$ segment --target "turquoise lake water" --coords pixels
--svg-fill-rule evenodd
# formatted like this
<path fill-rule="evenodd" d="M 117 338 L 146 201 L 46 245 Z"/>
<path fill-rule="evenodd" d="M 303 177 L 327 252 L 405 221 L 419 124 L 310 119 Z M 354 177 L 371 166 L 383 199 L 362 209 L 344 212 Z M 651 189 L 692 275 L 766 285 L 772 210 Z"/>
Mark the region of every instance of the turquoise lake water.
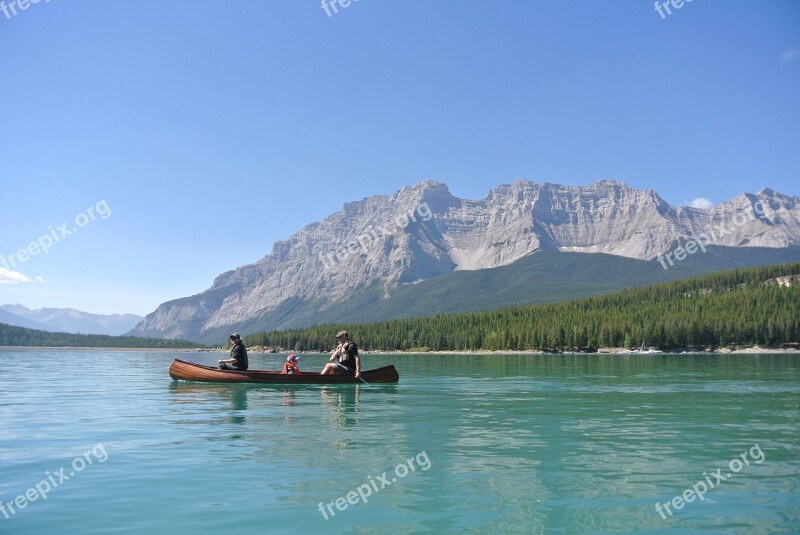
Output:
<path fill-rule="evenodd" d="M 787 355 L 508 356 L 378 355 L 364 357 L 365 369 L 394 362 L 401 377 L 398 385 L 282 386 L 192 384 L 173 382 L 166 373 L 173 357 L 212 364 L 220 354 L 178 352 L 31 350 L 0 353 L 0 534 L 103 533 L 554 533 L 788 533 L 800 531 L 800 357 Z M 251 368 L 277 368 L 283 356 L 251 354 Z M 319 370 L 327 358 L 305 355 L 300 368 Z"/>

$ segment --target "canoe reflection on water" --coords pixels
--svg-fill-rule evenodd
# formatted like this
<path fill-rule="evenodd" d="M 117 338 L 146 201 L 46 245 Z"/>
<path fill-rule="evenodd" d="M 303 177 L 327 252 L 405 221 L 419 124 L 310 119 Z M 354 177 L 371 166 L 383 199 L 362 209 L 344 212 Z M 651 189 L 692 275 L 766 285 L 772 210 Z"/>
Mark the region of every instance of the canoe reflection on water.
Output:
<path fill-rule="evenodd" d="M 170 393 L 174 394 L 173 399 L 174 403 L 184 405 L 191 405 L 205 412 L 212 411 L 216 416 L 220 417 L 221 423 L 226 422 L 236 424 L 242 424 L 246 421 L 245 416 L 248 409 L 248 386 L 239 384 L 234 385 L 185 383 L 174 382 L 169 385 Z M 187 420 L 182 423 L 195 423 L 195 420 Z M 189 416 L 185 411 L 183 416 Z"/>
<path fill-rule="evenodd" d="M 306 419 L 313 414 L 333 423 L 337 427 L 349 427 L 359 424 L 359 406 L 362 396 L 369 396 L 374 393 L 376 398 L 397 392 L 397 384 L 369 385 L 282 385 L 278 388 L 239 383 L 230 384 L 182 382 L 176 381 L 169 384 L 169 390 L 176 405 L 190 405 L 194 410 L 179 410 L 184 419 L 179 423 L 209 423 L 208 417 L 201 419 L 191 418 L 199 410 L 203 414 L 212 413 L 218 418 L 217 423 L 245 424 L 248 419 L 254 421 L 266 419 L 273 425 L 275 416 L 280 415 L 285 423 L 290 424 L 302 414 Z M 319 399 L 319 409 L 309 413 L 308 404 L 314 404 L 314 398 Z"/>
<path fill-rule="evenodd" d="M 347 388 L 325 387 L 321 389 L 322 402 L 321 405 L 323 410 L 333 415 L 333 420 L 338 426 L 343 427 L 358 425 L 358 407 L 360 396 L 361 386 L 357 385 L 354 387 Z"/>
<path fill-rule="evenodd" d="M 285 406 L 293 406 L 295 403 L 296 393 L 296 389 L 285 388 L 283 391 L 283 395 L 281 404 Z"/>
<path fill-rule="evenodd" d="M 196 440 L 206 440 L 209 445 L 209 451 L 223 455 L 227 460 L 240 459 L 241 450 L 235 450 L 235 455 L 229 457 L 231 444 L 251 444 L 246 456 L 274 465 L 278 458 L 290 460 L 295 456 L 285 452 L 296 452 L 316 468 L 324 469 L 329 461 L 328 457 L 315 453 L 330 450 L 339 451 L 356 446 L 359 441 L 380 441 L 386 426 L 381 416 L 399 406 L 398 394 L 401 388 L 396 384 L 366 385 L 265 385 L 173 382 L 169 387 L 170 402 L 170 424 L 187 432 Z"/>

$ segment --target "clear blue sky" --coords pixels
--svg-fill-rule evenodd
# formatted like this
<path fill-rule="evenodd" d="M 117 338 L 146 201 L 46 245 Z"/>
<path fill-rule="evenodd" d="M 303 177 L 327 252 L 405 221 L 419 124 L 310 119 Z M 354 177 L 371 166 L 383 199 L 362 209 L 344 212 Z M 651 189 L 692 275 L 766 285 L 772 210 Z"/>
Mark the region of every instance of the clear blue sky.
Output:
<path fill-rule="evenodd" d="M 261 259 L 279 239 L 338 210 L 344 202 L 393 191 L 428 178 L 444 181 L 456 196 L 478 199 L 497 185 L 523 178 L 582 186 L 607 177 L 657 191 L 671 204 L 686 204 L 698 197 L 717 202 L 765 187 L 800 196 L 800 2 L 695 0 L 662 19 L 651 1 L 582 1 L 358 0 L 328 17 L 319 0 L 220 1 L 42 1 L 7 17 L 0 11 L 0 173 L 2 188 L 0 251 L 6 258 L 68 221 L 104 200 L 112 215 L 94 220 L 41 253 L 0 274 L 0 303 L 76 308 L 97 313 L 149 313 L 164 301 L 201 292 L 222 272 Z"/>

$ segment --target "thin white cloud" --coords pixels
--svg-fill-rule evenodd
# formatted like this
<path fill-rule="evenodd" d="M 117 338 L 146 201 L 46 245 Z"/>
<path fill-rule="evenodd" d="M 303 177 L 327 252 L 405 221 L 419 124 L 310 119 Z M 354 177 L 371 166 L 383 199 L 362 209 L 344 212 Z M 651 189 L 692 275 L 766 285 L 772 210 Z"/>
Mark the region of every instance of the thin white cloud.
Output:
<path fill-rule="evenodd" d="M 691 207 L 696 208 L 705 209 L 709 209 L 713 207 L 714 203 L 707 199 L 700 197 L 693 199 L 690 205 Z"/>
<path fill-rule="evenodd" d="M 785 51 L 781 54 L 781 60 L 784 62 L 790 62 L 800 58 L 800 48 L 794 47 L 796 48 L 789 49 Z"/>
<path fill-rule="evenodd" d="M 0 267 L 0 285 L 5 284 L 18 284 L 30 282 L 34 282 L 34 279 L 32 279 L 20 272 L 12 271 L 2 267 Z M 42 277 L 37 277 L 37 281 L 43 281 Z"/>

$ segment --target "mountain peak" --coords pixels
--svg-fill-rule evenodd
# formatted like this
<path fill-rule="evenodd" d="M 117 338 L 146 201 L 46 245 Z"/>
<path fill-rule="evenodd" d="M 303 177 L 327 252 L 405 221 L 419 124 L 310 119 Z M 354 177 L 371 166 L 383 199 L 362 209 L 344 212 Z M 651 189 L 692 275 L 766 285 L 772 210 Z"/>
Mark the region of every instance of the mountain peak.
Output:
<path fill-rule="evenodd" d="M 5 310 L 14 314 L 20 315 L 24 316 L 26 313 L 30 312 L 30 309 L 18 303 L 16 304 L 7 304 L 0 306 L 0 309 Z"/>
<path fill-rule="evenodd" d="M 612 186 L 617 187 L 629 188 L 629 186 L 624 182 L 609 178 L 604 178 L 606 179 L 601 179 L 594 183 L 594 185 Z"/>
<path fill-rule="evenodd" d="M 447 185 L 442 182 L 435 179 L 425 179 L 415 184 L 403 188 L 399 191 L 406 190 L 422 190 L 443 189 L 449 192 Z"/>
<path fill-rule="evenodd" d="M 612 179 L 603 179 L 587 186 L 565 186 L 522 179 L 493 188 L 483 200 L 464 200 L 453 196 L 446 184 L 429 178 L 388 195 L 378 195 L 345 204 L 341 210 L 273 245 L 272 252 L 256 263 L 219 275 L 210 290 L 162 305 L 133 330 L 132 334 L 196 340 L 201 333 L 223 332 L 232 326 L 241 329 L 265 316 L 289 318 L 301 309 L 321 310 L 347 299 L 354 290 L 380 286 L 388 296 L 396 285 L 426 280 L 458 270 L 475 270 L 508 265 L 540 249 L 609 254 L 647 260 L 669 250 L 677 239 L 708 233 L 720 225 L 729 227 L 737 213 L 753 207 L 754 200 L 735 198 L 710 210 L 675 209 L 651 190 L 639 190 Z M 800 243 L 800 209 L 795 199 L 774 194 L 764 217 L 752 219 L 719 237 L 714 245 L 784 247 Z"/>

